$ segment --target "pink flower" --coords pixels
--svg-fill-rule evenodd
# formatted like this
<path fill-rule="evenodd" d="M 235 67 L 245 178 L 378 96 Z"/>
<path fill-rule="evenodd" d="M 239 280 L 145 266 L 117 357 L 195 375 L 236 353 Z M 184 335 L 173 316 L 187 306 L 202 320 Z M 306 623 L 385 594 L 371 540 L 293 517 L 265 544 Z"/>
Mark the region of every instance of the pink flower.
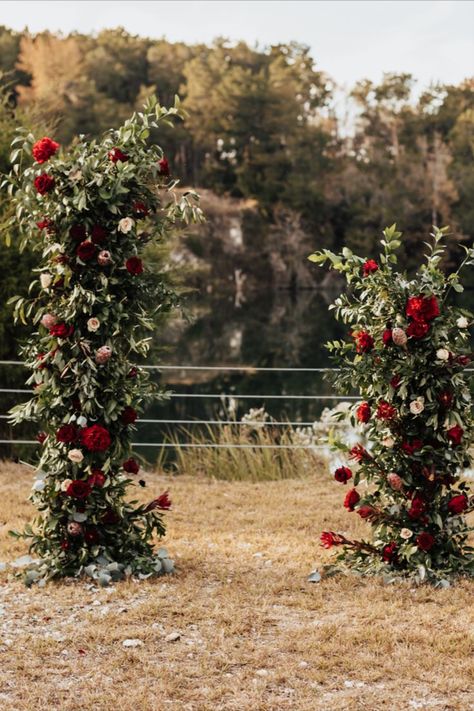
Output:
<path fill-rule="evenodd" d="M 101 346 L 95 353 L 95 359 L 96 363 L 100 364 L 104 364 L 108 362 L 112 355 L 112 349 L 108 346 Z"/>
<path fill-rule="evenodd" d="M 57 319 L 55 315 L 50 313 L 48 313 L 43 315 L 41 319 L 41 324 L 46 328 L 49 330 L 57 323 Z"/>

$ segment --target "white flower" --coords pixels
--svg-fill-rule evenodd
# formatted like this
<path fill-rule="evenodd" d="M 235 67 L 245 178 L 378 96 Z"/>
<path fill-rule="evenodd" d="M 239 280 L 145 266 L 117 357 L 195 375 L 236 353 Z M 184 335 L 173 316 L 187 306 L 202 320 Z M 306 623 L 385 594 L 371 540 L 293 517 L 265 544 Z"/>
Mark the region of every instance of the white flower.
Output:
<path fill-rule="evenodd" d="M 400 532 L 400 535 L 403 539 L 408 540 L 413 534 L 413 533 L 410 529 L 406 528 L 402 528 Z"/>
<path fill-rule="evenodd" d="M 53 278 L 51 274 L 49 273 L 42 273 L 40 276 L 40 282 L 43 289 L 48 289 L 50 286 L 52 282 Z"/>
<path fill-rule="evenodd" d="M 99 329 L 100 325 L 100 323 L 99 319 L 92 317 L 87 322 L 87 327 L 90 332 L 95 332 Z"/>
<path fill-rule="evenodd" d="M 119 231 L 125 234 L 129 232 L 133 229 L 134 224 L 134 220 L 133 219 L 129 217 L 125 217 L 120 220 L 118 224 L 118 231 Z"/>
<path fill-rule="evenodd" d="M 383 438 L 382 443 L 385 447 L 390 448 L 392 448 L 393 447 L 395 443 L 394 439 L 390 436 L 386 436 L 388 437 Z"/>
<path fill-rule="evenodd" d="M 424 397 L 420 396 L 414 400 L 410 403 L 410 412 L 415 415 L 417 415 L 424 411 Z"/>
<path fill-rule="evenodd" d="M 437 359 L 442 361 L 446 361 L 449 360 L 450 354 L 448 350 L 444 348 L 441 348 L 437 350 L 436 355 Z"/>
<path fill-rule="evenodd" d="M 65 492 L 68 488 L 71 483 L 72 483 L 72 479 L 65 479 L 61 484 L 61 491 Z"/>
<path fill-rule="evenodd" d="M 79 463 L 83 461 L 84 457 L 84 456 L 81 450 L 77 449 L 73 449 L 68 452 L 68 456 L 69 460 L 75 463 Z"/>
<path fill-rule="evenodd" d="M 38 491 L 36 492 L 42 491 L 44 490 L 46 485 L 45 481 L 44 481 L 40 479 L 35 481 L 32 487 L 32 491 Z"/>
<path fill-rule="evenodd" d="M 87 418 L 82 415 L 77 418 L 77 425 L 81 427 L 85 427 L 87 424 Z"/>
<path fill-rule="evenodd" d="M 469 324 L 469 322 L 467 318 L 463 316 L 462 316 L 457 319 L 456 323 L 459 328 L 468 328 Z"/>

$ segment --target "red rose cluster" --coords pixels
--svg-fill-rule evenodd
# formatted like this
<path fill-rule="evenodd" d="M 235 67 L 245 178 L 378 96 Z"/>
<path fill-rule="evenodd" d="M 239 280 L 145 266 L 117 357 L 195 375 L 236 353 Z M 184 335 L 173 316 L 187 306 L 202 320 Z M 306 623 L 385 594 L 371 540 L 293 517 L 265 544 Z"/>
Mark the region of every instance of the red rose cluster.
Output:
<path fill-rule="evenodd" d="M 59 147 L 58 143 L 48 137 L 44 137 L 35 143 L 32 149 L 32 154 L 34 158 L 37 163 L 41 164 L 47 161 L 50 157 L 54 155 Z"/>
<path fill-rule="evenodd" d="M 35 188 L 40 195 L 44 195 L 52 191 L 55 185 L 55 181 L 53 177 L 45 173 L 43 173 L 34 178 L 34 184 Z"/>
<path fill-rule="evenodd" d="M 356 351 L 360 354 L 369 352 L 373 349 L 374 345 L 374 340 L 372 336 L 368 332 L 364 331 L 356 332 L 352 334 L 356 344 Z"/>
<path fill-rule="evenodd" d="M 369 276 L 377 271 L 378 271 L 379 267 L 376 261 L 372 259 L 367 259 L 363 265 L 362 270 L 363 268 L 363 276 L 365 277 Z"/>
<path fill-rule="evenodd" d="M 80 430 L 80 442 L 88 451 L 95 452 L 102 452 L 107 450 L 111 444 L 111 437 L 109 431 L 101 425 L 96 424 Z"/>
<path fill-rule="evenodd" d="M 438 303 L 434 296 L 426 296 L 421 295 L 411 297 L 407 300 L 406 309 L 406 315 L 411 320 L 406 332 L 408 336 L 418 340 L 424 338 L 428 333 L 430 329 L 431 321 L 440 315 Z"/>
<path fill-rule="evenodd" d="M 368 422 L 371 416 L 371 409 L 369 403 L 363 401 L 358 407 L 356 411 L 356 416 L 358 421 L 364 424 Z"/>

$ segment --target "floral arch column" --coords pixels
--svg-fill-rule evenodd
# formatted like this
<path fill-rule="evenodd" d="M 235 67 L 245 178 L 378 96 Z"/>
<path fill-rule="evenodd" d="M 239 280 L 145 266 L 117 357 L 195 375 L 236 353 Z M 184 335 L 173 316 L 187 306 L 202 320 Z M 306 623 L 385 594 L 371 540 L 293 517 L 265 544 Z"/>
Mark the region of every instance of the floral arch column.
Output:
<path fill-rule="evenodd" d="M 151 99 L 140 113 L 136 113 L 118 130 L 110 130 L 101 141 L 88 141 L 82 136 L 65 152 L 49 137 L 38 141 L 22 132 L 14 141 L 9 186 L 23 240 L 43 253 L 37 277 L 31 284 L 29 299 L 14 297 L 16 319 L 34 324 L 37 330 L 21 352 L 32 374 L 28 381 L 34 389 L 33 399 L 13 409 L 13 421 L 33 420 L 42 424 L 44 431 L 40 436 L 42 449 L 32 499 L 40 514 L 22 535 L 31 540 L 31 549 L 41 561 L 26 573 L 27 582 L 51 577 L 80 575 L 84 571 L 104 584 L 127 574 L 145 576 L 171 571 L 172 564 L 163 549 L 155 554 L 152 537 L 164 535 L 162 513 L 171 505 L 166 493 L 143 506 L 129 499 L 126 492 L 140 468 L 131 451 L 131 436 L 138 414 L 148 400 L 159 396 L 146 371 L 135 364 L 148 352 L 154 313 L 171 308 L 174 296 L 158 273 L 154 275 L 139 255 L 148 241 L 163 241 L 178 224 L 203 219 L 195 193 L 176 196 L 167 161 L 158 145 L 148 145 L 149 131 L 181 114 L 178 103 L 168 111 Z"/>
<path fill-rule="evenodd" d="M 449 305 L 447 298 L 451 289 L 462 292 L 459 274 L 463 266 L 474 264 L 474 249 L 466 249 L 466 257 L 458 272 L 445 277 L 439 266 L 445 249 L 441 241 L 446 230 L 435 229 L 432 246 L 428 245 L 426 262 L 413 278 L 395 270 L 401 235 L 394 226 L 385 230 L 379 261 L 359 258 L 346 248 L 340 256 L 325 250 L 309 257 L 317 265 L 327 263 L 346 277 L 348 289 L 332 306 L 338 319 L 350 327 L 350 340 L 330 342 L 328 347 L 339 369 L 334 384 L 343 394 L 358 392 L 362 400 L 351 409 L 352 423 L 361 427 L 370 444 L 367 449 L 362 442 L 350 449 L 341 442 L 333 441 L 335 447 L 355 463 L 335 470 L 335 481 L 355 484 L 346 493 L 343 504 L 346 509 L 371 523 L 372 541 L 358 541 L 340 533 L 325 531 L 320 538 L 325 548 L 341 547 L 335 565 L 362 573 L 382 573 L 390 578 L 407 577 L 419 582 L 426 580 L 446 586 L 454 576 L 474 574 L 474 558 L 467 540 L 470 529 L 464 516 L 474 508 L 463 473 L 471 464 L 470 450 L 473 427 L 470 390 L 464 371 L 471 362 L 470 327 L 474 319 L 469 311 Z M 367 484 L 362 491 L 356 487 L 361 483 Z"/>

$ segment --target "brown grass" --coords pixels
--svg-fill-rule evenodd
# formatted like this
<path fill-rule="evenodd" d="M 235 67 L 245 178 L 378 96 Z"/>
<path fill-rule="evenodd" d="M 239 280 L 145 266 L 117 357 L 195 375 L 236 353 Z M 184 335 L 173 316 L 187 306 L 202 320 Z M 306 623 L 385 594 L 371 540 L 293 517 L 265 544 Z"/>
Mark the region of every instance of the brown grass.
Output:
<path fill-rule="evenodd" d="M 185 711 L 350 711 L 460 710 L 472 709 L 472 640 L 472 584 L 464 582 L 449 590 L 415 589 L 405 585 L 384 587 L 379 581 L 339 577 L 311 586 L 305 579 L 308 572 L 329 555 L 316 544 L 319 530 L 332 526 L 353 534 L 360 524 L 340 506 L 344 488 L 317 474 L 306 480 L 249 483 L 183 478 L 170 481 L 155 475 L 148 476 L 149 490 L 170 486 L 175 501 L 166 542 L 180 569 L 175 576 L 142 583 L 128 582 L 97 591 L 83 582 L 50 584 L 46 589 L 26 589 L 19 583 L 0 578 L 0 708 L 4 711 L 157 711 L 178 709 Z M 31 472 L 19 466 L 5 465 L 0 470 L 0 561 L 26 552 L 21 544 L 7 537 L 6 530 L 32 515 L 25 500 L 31 481 Z M 128 638 L 142 640 L 142 645 L 128 650 L 121 643 Z M 165 639 L 175 631 L 181 636 L 176 642 Z"/>

